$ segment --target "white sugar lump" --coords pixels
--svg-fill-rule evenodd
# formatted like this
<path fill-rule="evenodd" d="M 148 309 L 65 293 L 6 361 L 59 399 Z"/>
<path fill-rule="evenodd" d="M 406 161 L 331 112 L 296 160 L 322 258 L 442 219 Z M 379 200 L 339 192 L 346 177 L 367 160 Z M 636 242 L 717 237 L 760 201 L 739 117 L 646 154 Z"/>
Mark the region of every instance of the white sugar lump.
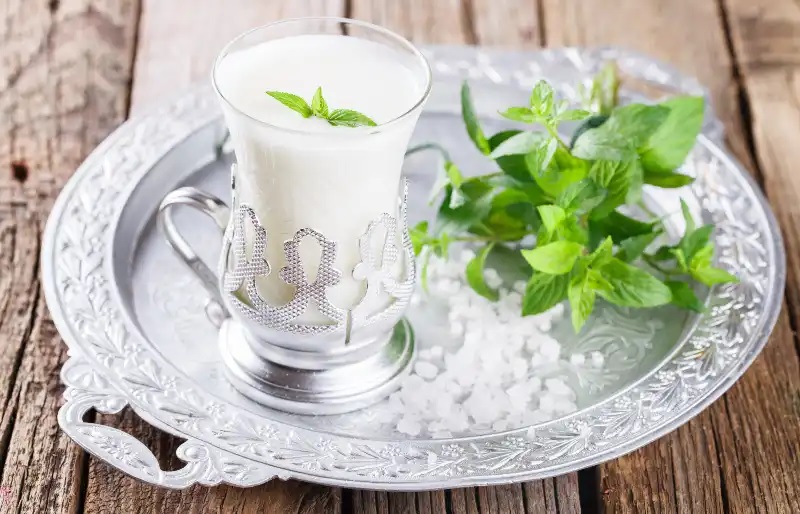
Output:
<path fill-rule="evenodd" d="M 463 334 L 464 330 L 464 325 L 460 322 L 456 321 L 452 321 L 450 325 L 450 334 L 453 336 L 459 336 Z"/>
<path fill-rule="evenodd" d="M 528 364 L 523 358 L 519 357 L 512 360 L 511 365 L 512 372 L 513 376 L 516 380 L 521 380 L 527 375 L 528 371 Z"/>
<path fill-rule="evenodd" d="M 579 366 L 583 365 L 585 362 L 585 356 L 582 354 L 572 354 L 570 357 L 570 363 L 574 365 Z"/>
<path fill-rule="evenodd" d="M 402 433 L 409 435 L 414 436 L 418 435 L 421 431 L 421 424 L 416 420 L 412 418 L 408 417 L 403 417 L 397 424 L 397 430 Z"/>
<path fill-rule="evenodd" d="M 542 336 L 542 339 L 540 343 L 539 350 L 546 361 L 553 361 L 558 360 L 561 351 L 561 347 L 559 343 L 553 338 L 549 336 Z"/>
<path fill-rule="evenodd" d="M 529 379 L 527 384 L 530 389 L 531 392 L 535 393 L 540 391 L 542 386 L 542 382 L 540 378 L 535 376 Z"/>
<path fill-rule="evenodd" d="M 500 301 L 492 302 L 478 295 L 464 281 L 464 265 L 472 258 L 469 252 L 449 262 L 433 257 L 429 271 L 431 290 L 422 301 L 434 300 L 445 309 L 450 337 L 445 347 L 439 344 L 419 351 L 419 359 L 401 387 L 379 410 L 385 410 L 375 418 L 386 424 L 386 410 L 391 416 L 393 428 L 410 437 L 449 437 L 460 434 L 511 429 L 538 424 L 576 410 L 575 393 L 567 381 L 572 368 L 582 357 L 593 366 L 602 366 L 602 354 L 568 354 L 562 357 L 562 345 L 548 333 L 565 312 L 562 304 L 536 316 L 521 317 L 519 313 L 526 284 L 520 280 L 506 290 L 496 270 L 486 269 L 486 283 L 497 288 Z"/>
<path fill-rule="evenodd" d="M 571 388 L 560 378 L 549 378 L 544 381 L 545 388 L 550 392 L 557 395 L 567 395 L 573 392 Z"/>
<path fill-rule="evenodd" d="M 414 367 L 414 371 L 421 377 L 425 379 L 431 379 L 435 378 L 439 371 L 437 367 L 433 364 L 429 362 L 423 361 L 418 361 Z"/>
<path fill-rule="evenodd" d="M 546 394 L 541 396 L 539 400 L 539 409 L 546 412 L 552 412 L 555 408 L 556 401 L 554 396 L 550 394 Z"/>

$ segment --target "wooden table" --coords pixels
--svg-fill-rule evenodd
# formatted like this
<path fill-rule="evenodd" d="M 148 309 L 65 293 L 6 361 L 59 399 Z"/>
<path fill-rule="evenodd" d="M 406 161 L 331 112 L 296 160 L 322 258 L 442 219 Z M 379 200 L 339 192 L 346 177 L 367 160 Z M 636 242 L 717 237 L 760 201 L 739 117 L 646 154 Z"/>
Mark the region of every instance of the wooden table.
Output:
<path fill-rule="evenodd" d="M 753 512 L 800 513 L 800 366 L 796 328 L 800 309 L 800 174 L 795 163 L 800 161 L 800 5 L 794 0 L 123 0 L 0 0 L 0 387 L 0 511 L 32 513 L 224 512 L 295 513 L 438 513 Z M 56 412 L 61 400 L 58 372 L 67 352 L 50 319 L 41 290 L 37 259 L 45 220 L 56 194 L 82 160 L 117 124 L 197 80 L 207 80 L 212 59 L 222 44 L 244 29 L 281 18 L 308 15 L 339 15 L 368 20 L 388 27 L 417 42 L 476 44 L 521 48 L 572 45 L 621 45 L 654 55 L 701 79 L 712 91 L 715 107 L 728 129 L 728 145 L 762 185 L 784 230 L 788 257 L 788 281 L 782 315 L 766 349 L 740 381 L 722 398 L 681 429 L 625 457 L 582 472 L 527 484 L 422 493 L 379 493 L 275 481 L 250 489 L 194 487 L 181 492 L 149 487 L 110 469 L 78 448 L 57 427 Z M 102 419 L 136 435 L 175 469 L 174 450 L 180 441 L 153 429 L 131 413 Z"/>

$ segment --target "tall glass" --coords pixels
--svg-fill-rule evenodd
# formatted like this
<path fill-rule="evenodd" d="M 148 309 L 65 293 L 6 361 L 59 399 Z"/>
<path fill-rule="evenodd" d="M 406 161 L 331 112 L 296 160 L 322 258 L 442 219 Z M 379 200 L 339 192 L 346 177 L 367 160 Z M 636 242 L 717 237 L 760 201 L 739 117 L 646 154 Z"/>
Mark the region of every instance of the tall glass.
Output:
<path fill-rule="evenodd" d="M 240 205 L 247 205 L 252 209 L 268 235 L 264 257 L 271 267 L 272 273 L 256 278 L 258 294 L 270 305 L 286 304 L 295 295 L 296 287 L 287 283 L 277 271 L 287 265 L 284 242 L 291 239 L 299 229 L 310 228 L 337 243 L 333 266 L 342 273 L 339 282 L 327 290 L 327 298 L 339 309 L 350 309 L 361 301 L 365 294 L 366 282 L 353 277 L 352 271 L 361 259 L 359 240 L 371 222 L 385 213 L 397 218 L 401 169 L 405 150 L 430 89 L 430 70 L 423 56 L 408 41 L 380 27 L 359 21 L 335 18 L 305 18 L 281 21 L 252 30 L 238 37 L 225 47 L 216 61 L 212 77 L 230 132 L 237 162 L 233 172 L 233 212 Z M 268 41 L 307 34 L 331 34 L 362 38 L 390 47 L 397 58 L 397 65 L 411 70 L 419 93 L 415 102 L 404 112 L 393 119 L 374 127 L 343 128 L 323 132 L 285 128 L 255 116 L 231 97 L 225 83 L 226 60 L 237 52 Z M 321 246 L 308 238 L 301 243 L 299 249 L 302 265 L 309 282 L 315 280 L 321 257 Z M 324 324 L 329 321 L 313 303 L 295 322 Z M 389 300 L 385 297 L 366 298 L 369 310 L 380 311 Z M 248 256 L 253 252 L 255 231 L 249 227 L 244 234 Z M 400 230 L 392 236 L 400 248 Z"/>

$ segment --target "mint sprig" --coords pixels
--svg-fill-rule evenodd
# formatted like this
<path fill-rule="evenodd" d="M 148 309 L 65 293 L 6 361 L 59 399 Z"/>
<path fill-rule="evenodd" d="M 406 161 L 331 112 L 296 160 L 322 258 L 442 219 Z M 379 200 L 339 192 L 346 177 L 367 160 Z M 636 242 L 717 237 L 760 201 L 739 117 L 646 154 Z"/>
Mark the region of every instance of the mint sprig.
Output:
<path fill-rule="evenodd" d="M 357 111 L 349 109 L 337 109 L 331 110 L 323 96 L 322 88 L 318 87 L 314 94 L 310 106 L 304 99 L 297 95 L 291 93 L 276 91 L 267 91 L 266 94 L 275 99 L 287 107 L 300 114 L 305 118 L 313 116 L 327 120 L 330 125 L 337 126 L 353 127 L 366 126 L 376 126 L 377 124 L 369 117 Z"/>
<path fill-rule="evenodd" d="M 495 256 L 515 255 L 519 263 L 512 264 L 529 275 L 522 303 L 522 315 L 536 315 L 563 301 L 570 302 L 574 331 L 580 331 L 599 300 L 626 307 L 649 308 L 669 304 L 699 312 L 705 309 L 696 292 L 700 284 L 707 286 L 737 281 L 734 275 L 714 265 L 713 225 L 697 226 L 686 203 L 680 202 L 686 228 L 677 243 L 650 248 L 667 233 L 662 219 L 651 213 L 641 201 L 643 184 L 668 188 L 686 185 L 694 179 L 679 170 L 694 144 L 702 124 L 704 104 L 702 97 L 676 97 L 655 105 L 618 105 L 619 80 L 613 63 L 604 67 L 585 92 L 584 109 L 571 109 L 544 80 L 534 85 L 527 105 L 511 107 L 499 113 L 509 120 L 535 126 L 537 130 L 506 130 L 487 137 L 479 122 L 467 82 L 461 88 L 462 113 L 467 134 L 478 150 L 494 163 L 498 171 L 474 177 L 463 173 L 439 145 L 426 145 L 441 152 L 444 163 L 433 193 L 440 199 L 435 223 L 422 222 L 410 231 L 415 251 L 421 255 L 423 287 L 428 257 L 433 254 L 447 259 L 450 244 L 461 241 L 477 246 L 476 255 L 465 267 L 466 281 L 478 294 L 495 301 L 499 293 L 487 285 L 482 273 Z M 580 122 L 569 140 L 561 139 L 562 122 Z"/>

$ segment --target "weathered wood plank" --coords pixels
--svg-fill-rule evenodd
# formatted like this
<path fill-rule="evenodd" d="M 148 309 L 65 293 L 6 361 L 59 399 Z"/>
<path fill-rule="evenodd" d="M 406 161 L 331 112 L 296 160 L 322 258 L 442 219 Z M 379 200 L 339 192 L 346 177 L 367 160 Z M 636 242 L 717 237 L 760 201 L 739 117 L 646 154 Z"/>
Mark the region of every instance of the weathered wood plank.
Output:
<path fill-rule="evenodd" d="M 797 491 L 798 413 L 796 406 L 800 376 L 791 328 L 784 314 L 764 352 L 732 390 L 685 427 L 639 451 L 601 467 L 606 512 L 795 512 L 797 494 L 787 497 L 786 491 Z M 715 1 L 642 2 L 630 0 L 609 3 L 545 0 L 546 41 L 550 45 L 622 45 L 652 54 L 701 79 L 711 90 L 716 109 L 725 123 L 731 148 L 750 169 L 755 169 L 747 143 L 749 136 L 740 101 L 740 86 L 726 41 L 725 26 Z M 788 237 L 796 237 L 796 219 L 783 214 L 796 210 L 797 192 L 789 184 L 789 159 L 784 160 L 780 176 L 763 165 L 766 157 L 760 151 L 758 156 L 769 196 L 784 195 L 772 202 Z M 772 128 L 772 133 L 763 132 L 763 148 L 772 155 L 785 155 L 792 144 L 788 135 L 783 139 L 784 147 L 773 146 L 777 131 L 787 135 L 797 128 L 797 112 L 791 103 L 775 102 L 775 89 L 768 85 L 760 92 L 763 99 L 774 103 L 774 115 L 793 119 L 778 131 L 771 121 L 763 124 Z M 772 120 L 765 106 L 754 103 L 752 89 L 747 83 L 753 119 Z M 773 33 L 741 13 L 731 17 L 744 23 L 739 28 Z M 772 2 L 765 0 L 757 12 L 772 12 Z M 784 46 L 777 60 L 783 62 L 792 46 Z M 773 192 L 765 177 L 773 172 Z M 752 3 L 736 0 L 735 4 L 742 9 Z M 755 50 L 763 46 L 752 41 Z M 786 12 L 778 10 L 778 19 Z"/>
<path fill-rule="evenodd" d="M 131 115 L 175 94 L 175 89 L 188 86 L 197 81 L 209 80 L 214 59 L 225 44 L 237 35 L 249 29 L 285 18 L 308 16 L 342 16 L 345 12 L 344 0 L 293 0 L 272 1 L 230 0 L 225 2 L 181 0 L 166 2 L 155 0 L 144 0 L 143 5 L 132 92 Z M 165 91 L 166 84 L 170 84 L 170 91 Z"/>
<path fill-rule="evenodd" d="M 343 0 L 317 0 L 272 2 L 193 0 L 172 0 L 168 2 L 145 0 L 142 9 L 133 80 L 131 111 L 133 115 L 168 98 L 178 90 L 209 77 L 213 60 L 223 45 L 244 30 L 284 18 L 308 15 L 344 15 Z M 209 488 L 196 486 L 182 491 L 164 490 L 144 484 L 109 468 L 93 457 L 89 464 L 89 480 L 85 503 L 85 513 L 147 512 L 258 513 L 335 513 L 340 511 L 341 497 L 339 489 L 294 482 L 272 481 L 257 487 L 244 489 L 227 486 Z M 174 470 L 182 464 L 173 454 L 181 441 L 149 426 L 127 410 L 121 417 L 101 416 L 100 421 L 122 429 L 140 439 Z M 165 86 L 171 93 L 165 94 Z"/>
<path fill-rule="evenodd" d="M 468 4 L 471 14 L 469 18 L 475 26 L 474 32 L 476 37 L 476 42 L 482 45 L 486 45 L 518 48 L 538 48 L 542 46 L 542 37 L 544 28 L 539 17 L 539 2 L 535 0 L 521 2 L 512 0 L 469 0 Z"/>
<path fill-rule="evenodd" d="M 800 155 L 793 134 L 800 128 L 800 62 L 797 51 L 800 46 L 800 8 L 796 2 L 782 0 L 768 1 L 727 0 L 722 3 L 730 31 L 735 57 L 751 113 L 751 131 L 762 184 L 782 228 L 787 256 L 786 306 L 776 334 L 752 373 L 757 373 L 758 380 L 743 380 L 730 391 L 727 413 L 731 430 L 720 433 L 719 438 L 722 444 L 737 451 L 720 453 L 719 458 L 732 512 L 800 512 L 800 346 L 797 341 L 797 330 L 800 313 L 800 211 L 798 207 L 800 184 L 795 165 Z"/>
<path fill-rule="evenodd" d="M 91 148 L 125 118 L 139 1 L 125 0 L 112 3 L 88 0 L 66 2 L 34 0 L 0 3 L 0 211 L 0 409 L 0 509 L 4 512 L 74 512 L 79 507 L 84 453 L 57 429 L 56 412 L 61 399 L 58 372 L 67 350 L 54 329 L 41 294 L 38 272 L 38 256 L 42 227 L 56 193 Z"/>
<path fill-rule="evenodd" d="M 389 0 L 350 0 L 351 10 L 350 14 L 352 18 L 364 20 L 383 26 L 400 34 L 416 43 L 431 43 L 454 44 L 474 43 L 476 38 L 467 1 L 457 0 L 408 0 L 401 2 Z"/>

